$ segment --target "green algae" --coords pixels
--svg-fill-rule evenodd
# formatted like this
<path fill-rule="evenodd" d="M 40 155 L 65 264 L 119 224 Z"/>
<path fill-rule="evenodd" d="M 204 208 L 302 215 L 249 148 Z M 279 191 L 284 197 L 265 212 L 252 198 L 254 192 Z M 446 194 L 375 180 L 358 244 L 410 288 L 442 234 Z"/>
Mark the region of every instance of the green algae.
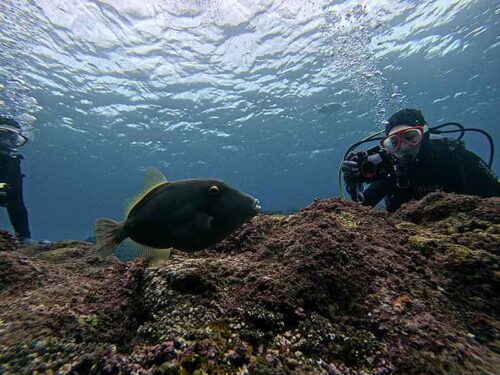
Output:
<path fill-rule="evenodd" d="M 434 247 L 437 245 L 437 241 L 433 238 L 429 238 L 422 235 L 414 235 L 407 238 L 409 243 L 414 249 L 419 250 L 426 250 L 430 247 Z"/>
<path fill-rule="evenodd" d="M 98 328 L 98 327 L 101 323 L 101 322 L 97 315 L 93 314 L 89 314 L 91 315 L 80 315 L 78 318 L 78 323 L 81 325 L 89 325 L 94 328 Z"/>
<path fill-rule="evenodd" d="M 336 215 L 340 224 L 347 229 L 352 230 L 353 230 L 357 229 L 360 223 L 360 221 L 357 217 L 352 214 L 348 212 L 341 211 Z"/>
<path fill-rule="evenodd" d="M 40 254 L 41 257 L 44 258 L 52 259 L 57 258 L 64 258 L 71 254 L 75 254 L 78 253 L 79 249 L 74 247 L 65 247 L 61 248 L 47 251 Z"/>
<path fill-rule="evenodd" d="M 450 244 L 446 244 L 446 248 L 445 253 L 446 255 L 455 259 L 462 262 L 473 257 L 476 257 L 480 255 L 480 251 L 471 249 L 469 247 L 457 244 L 453 244 L 449 243 Z"/>

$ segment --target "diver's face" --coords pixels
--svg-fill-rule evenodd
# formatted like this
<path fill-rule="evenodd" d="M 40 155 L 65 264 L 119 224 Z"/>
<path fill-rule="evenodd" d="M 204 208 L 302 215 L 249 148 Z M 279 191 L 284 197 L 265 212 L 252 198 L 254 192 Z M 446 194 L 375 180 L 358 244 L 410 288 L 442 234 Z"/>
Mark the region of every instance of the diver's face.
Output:
<path fill-rule="evenodd" d="M 397 142 L 397 146 L 394 151 L 390 151 L 396 158 L 400 159 L 404 158 L 415 159 L 419 152 L 421 147 L 421 143 L 423 136 L 423 127 L 404 125 L 400 125 L 391 129 L 387 136 L 384 140 L 387 144 Z"/>

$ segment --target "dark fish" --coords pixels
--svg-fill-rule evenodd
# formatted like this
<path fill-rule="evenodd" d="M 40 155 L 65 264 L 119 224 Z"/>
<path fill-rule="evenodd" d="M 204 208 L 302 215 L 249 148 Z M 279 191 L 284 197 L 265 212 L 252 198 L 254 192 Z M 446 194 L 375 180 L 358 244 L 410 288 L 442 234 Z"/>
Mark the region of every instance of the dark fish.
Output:
<path fill-rule="evenodd" d="M 155 167 L 147 170 L 147 176 L 143 191 L 130 201 L 126 213 L 126 219 L 122 224 L 105 218 L 96 220 L 95 231 L 97 254 L 101 258 L 111 255 L 119 244 L 129 237 L 137 246 L 142 255 L 153 258 L 168 258 L 172 248 L 188 252 L 201 250 L 219 242 L 244 223 L 258 214 L 261 208 L 257 199 L 239 191 L 220 180 L 214 179 L 191 179 L 169 182 Z"/>
<path fill-rule="evenodd" d="M 328 117 L 333 113 L 343 108 L 343 104 L 341 103 L 335 102 L 331 102 L 323 105 L 318 111 L 319 114 L 325 115 Z"/>

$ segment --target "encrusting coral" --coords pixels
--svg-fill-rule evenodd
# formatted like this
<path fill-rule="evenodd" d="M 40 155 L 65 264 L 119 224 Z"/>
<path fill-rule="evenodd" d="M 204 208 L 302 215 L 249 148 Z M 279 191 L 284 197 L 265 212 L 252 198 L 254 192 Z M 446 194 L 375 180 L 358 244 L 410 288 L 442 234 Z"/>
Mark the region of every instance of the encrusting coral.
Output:
<path fill-rule="evenodd" d="M 261 215 L 215 246 L 195 254 L 175 253 L 168 264 L 150 265 L 140 258 L 126 264 L 114 259 L 101 262 L 96 259 L 94 245 L 85 242 L 71 241 L 20 248 L 7 232 L 0 232 L 0 373 L 121 374 L 213 374 L 221 373 L 278 374 L 496 374 L 499 368 L 499 299 L 500 199 L 433 193 L 420 201 L 409 203 L 392 215 L 338 199 L 316 200 L 308 207 L 293 215 Z"/>

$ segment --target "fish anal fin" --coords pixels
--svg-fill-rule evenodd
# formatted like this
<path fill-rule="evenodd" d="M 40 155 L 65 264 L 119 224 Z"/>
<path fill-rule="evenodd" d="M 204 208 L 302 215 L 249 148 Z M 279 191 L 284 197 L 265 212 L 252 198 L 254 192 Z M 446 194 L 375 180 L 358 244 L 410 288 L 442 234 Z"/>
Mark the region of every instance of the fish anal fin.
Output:
<path fill-rule="evenodd" d="M 171 257 L 172 252 L 173 248 L 169 248 L 167 249 L 158 249 L 162 252 L 161 256 L 157 257 L 150 258 L 151 264 L 155 266 L 159 266 L 167 264 Z"/>
<path fill-rule="evenodd" d="M 126 247 L 133 251 L 138 256 L 146 258 L 149 261 L 156 265 L 159 264 L 165 264 L 169 260 L 171 256 L 172 248 L 160 249 L 147 246 L 140 244 L 129 239 L 127 241 L 130 246 Z"/>
<path fill-rule="evenodd" d="M 168 182 L 166 178 L 161 171 L 153 167 L 151 167 L 146 170 L 146 174 L 141 190 L 136 194 L 128 199 L 124 203 L 124 213 L 125 219 L 127 218 L 133 208 L 152 190 L 159 186 Z"/>

